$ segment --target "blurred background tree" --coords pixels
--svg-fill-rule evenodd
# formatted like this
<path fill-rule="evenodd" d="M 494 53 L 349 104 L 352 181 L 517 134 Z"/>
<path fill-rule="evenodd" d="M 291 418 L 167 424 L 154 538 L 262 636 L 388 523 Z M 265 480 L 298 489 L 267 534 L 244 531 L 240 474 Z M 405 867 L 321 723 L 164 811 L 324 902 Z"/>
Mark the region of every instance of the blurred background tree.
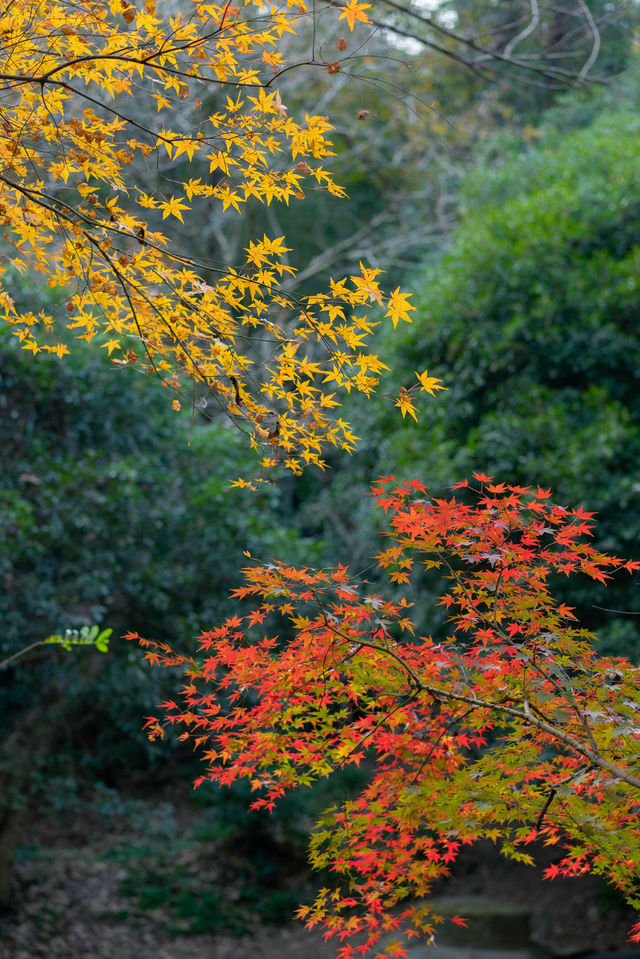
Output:
<path fill-rule="evenodd" d="M 411 370 L 426 366 L 450 388 L 432 401 L 425 421 L 416 425 L 408 418 L 399 427 L 392 407 L 379 400 L 355 413 L 356 427 L 363 440 L 357 459 L 339 464 L 331 479 L 318 478 L 310 503 L 301 505 L 307 535 L 315 518 L 317 531 L 339 528 L 356 565 L 363 566 L 375 549 L 372 524 L 364 496 L 371 476 L 393 472 L 406 479 L 417 475 L 437 491 L 478 469 L 507 482 L 551 487 L 556 501 L 597 511 L 601 548 L 635 559 L 640 531 L 640 408 L 638 401 L 640 346 L 637 335 L 640 199 L 637 82 L 635 77 L 617 90 L 615 110 L 608 92 L 594 99 L 573 94 L 551 110 L 535 133 L 503 131 L 479 145 L 458 197 L 459 221 L 447 251 L 431 257 L 423 273 L 414 275 L 417 315 L 414 323 L 379 347 L 392 369 L 390 381 L 411 387 Z M 600 595 L 589 585 L 562 595 L 589 627 L 599 630 L 605 649 L 634 657 L 638 635 L 635 616 L 614 616 L 598 606 L 637 613 L 636 587 L 621 583 Z M 422 616 L 438 586 L 421 581 L 416 588 L 417 618 L 422 630 L 430 632 L 444 627 Z"/>

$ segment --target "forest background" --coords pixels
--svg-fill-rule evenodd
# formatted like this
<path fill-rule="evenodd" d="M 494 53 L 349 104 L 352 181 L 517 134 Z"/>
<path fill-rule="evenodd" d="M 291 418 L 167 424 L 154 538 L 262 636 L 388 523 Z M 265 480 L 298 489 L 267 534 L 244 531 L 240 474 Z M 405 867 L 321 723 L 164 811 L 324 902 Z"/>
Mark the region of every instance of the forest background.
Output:
<path fill-rule="evenodd" d="M 7 331 L 0 340 L 1 473 L 0 478 L 0 625 L 3 656 L 54 633 L 95 623 L 120 635 L 129 629 L 187 650 L 194 635 L 235 610 L 229 595 L 246 552 L 265 560 L 275 556 L 314 566 L 340 563 L 363 571 L 380 547 L 368 487 L 381 473 L 421 478 L 437 493 L 477 469 L 506 482 L 550 486 L 557 501 L 598 511 L 597 545 L 615 554 L 637 560 L 640 535 L 640 352 L 637 333 L 640 201 L 636 5 L 589 4 L 602 38 L 591 70 L 602 82 L 566 84 L 558 74 L 534 74 L 529 83 L 509 61 L 477 67 L 416 39 L 413 21 L 398 17 L 394 34 L 360 25 L 358 59 L 339 71 L 317 70 L 301 85 L 294 72 L 279 85 L 290 113 L 328 113 L 335 127 L 332 169 L 349 200 L 314 192 L 292 206 L 251 204 L 241 217 L 215 208 L 208 223 L 172 223 L 194 255 L 218 254 L 231 263 L 256 236 L 285 234 L 297 272 L 290 291 L 301 297 L 336 273 L 356 274 L 360 261 L 385 271 L 384 288 L 413 291 L 414 323 L 394 331 L 381 323 L 375 348 L 389 368 L 375 398 L 352 397 L 344 408 L 359 440 L 354 455 L 329 454 L 327 471 L 312 467 L 251 488 L 229 488 L 230 478 L 256 476 L 258 468 L 242 437 L 198 395 L 173 413 L 162 388 L 86 346 L 65 358 L 21 353 Z M 248 914 L 279 923 L 289 917 L 299 898 L 309 820 L 343 781 L 289 800 L 276 814 L 245 816 L 247 794 L 238 787 L 223 795 L 203 787 L 194 799 L 200 819 L 187 840 L 176 824 L 175 809 L 156 800 L 195 775 L 191 753 L 175 742 L 148 742 L 140 718 L 175 693 L 172 675 L 148 670 L 136 648 L 116 639 L 108 656 L 42 648 L 0 675 L 1 712 L 7 729 L 0 760 L 5 807 L 0 842 L 6 867 L 17 843 L 26 841 L 23 859 L 43 854 L 28 843 L 31 817 L 94 818 L 105 831 L 151 822 L 146 840 L 113 845 L 125 871 L 121 886 L 142 913 L 162 905 L 167 929 L 249 929 Z M 635 586 L 613 585 L 604 595 L 591 585 L 558 593 L 600 637 L 602 651 L 638 659 L 635 617 L 610 610 L 636 611 Z M 507 50 L 529 5 L 461 3 L 440 4 L 434 15 L 440 24 L 496 38 L 496 50 Z M 401 416 L 394 399 L 426 366 L 448 389 L 430 400 L 419 422 Z M 236 868 L 234 901 L 199 881 L 199 854 L 206 845 Z M 417 629 L 437 637 L 445 615 L 433 614 L 441 583 L 426 576 L 412 586 Z M 17 272 L 10 278 L 15 301 L 46 310 L 64 294 Z M 566 4 L 567 33 L 580 5 Z M 150 173 L 141 167 L 130 175 L 143 186 Z"/>

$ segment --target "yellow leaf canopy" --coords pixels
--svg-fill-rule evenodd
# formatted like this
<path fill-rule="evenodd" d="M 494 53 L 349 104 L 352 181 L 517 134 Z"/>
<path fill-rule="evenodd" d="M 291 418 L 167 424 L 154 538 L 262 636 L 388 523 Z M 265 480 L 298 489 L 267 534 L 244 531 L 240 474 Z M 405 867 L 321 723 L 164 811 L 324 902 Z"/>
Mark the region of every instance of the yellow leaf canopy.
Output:
<path fill-rule="evenodd" d="M 301 122 L 290 117 L 275 83 L 285 64 L 282 38 L 297 31 L 308 12 L 303 2 L 289 0 L 270 11 L 249 0 L 233 5 L 184 0 L 177 16 L 164 15 L 159 0 L 112 0 L 108 5 L 89 0 L 15 0 L 0 21 L 0 215 L 3 225 L 4 265 L 0 265 L 0 314 L 26 350 L 65 353 L 70 339 L 98 340 L 115 362 L 158 375 L 167 387 L 180 391 L 194 380 L 263 447 L 264 465 L 283 464 L 297 473 L 306 462 L 322 465 L 321 453 L 328 445 L 351 450 L 355 441 L 347 422 L 332 416 L 336 390 L 372 392 L 384 367 L 365 347 L 375 324 L 366 315 L 370 304 L 386 304 L 394 325 L 412 309 L 399 289 L 386 298 L 377 282 L 379 271 L 362 265 L 361 275 L 332 281 L 330 290 L 297 300 L 286 285 L 293 272 L 283 237 L 253 237 L 239 263 L 199 262 L 172 231 L 181 223 L 193 229 L 220 210 L 243 211 L 246 202 L 290 202 L 304 196 L 305 181 L 339 196 L 342 192 L 324 163 L 332 154 L 328 118 L 307 114 Z M 19 309 L 10 293 L 14 268 L 39 272 L 52 290 L 52 309 L 37 316 Z M 138 171 L 156 168 L 170 162 L 170 176 L 159 176 L 143 190 Z M 344 7 L 350 27 L 367 19 L 364 4 Z"/>

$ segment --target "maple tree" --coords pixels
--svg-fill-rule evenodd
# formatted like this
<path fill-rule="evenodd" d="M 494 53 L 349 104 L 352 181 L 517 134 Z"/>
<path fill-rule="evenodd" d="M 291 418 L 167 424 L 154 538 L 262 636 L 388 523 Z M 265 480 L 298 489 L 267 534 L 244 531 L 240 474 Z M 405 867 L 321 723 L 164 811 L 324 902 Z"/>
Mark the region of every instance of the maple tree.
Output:
<path fill-rule="evenodd" d="M 533 841 L 558 845 L 559 855 L 545 875 L 577 875 L 592 869 L 612 882 L 639 908 L 640 836 L 638 832 L 640 732 L 640 668 L 624 659 L 597 656 L 592 635 L 578 625 L 571 609 L 553 600 L 551 586 L 553 576 L 583 575 L 604 582 L 617 570 L 635 571 L 640 565 L 605 555 L 588 542 L 592 514 L 552 504 L 549 491 L 498 484 L 482 474 L 474 474 L 476 484 L 459 483 L 452 498 L 430 500 L 424 484 L 383 478 L 372 489 L 377 505 L 390 515 L 390 544 L 375 559 L 392 583 L 406 584 L 415 564 L 446 574 L 449 589 L 439 601 L 448 611 L 451 633 L 443 642 L 413 635 L 410 606 L 403 597 L 387 600 L 343 567 L 315 570 L 273 562 L 245 569 L 246 583 L 232 595 L 256 601 L 254 609 L 202 634 L 197 655 L 184 658 L 166 645 L 142 639 L 149 662 L 183 669 L 188 680 L 180 700 L 163 703 L 164 717 L 146 722 L 151 737 L 163 736 L 167 725 L 174 725 L 201 750 L 206 769 L 196 783 L 209 779 L 223 786 L 246 777 L 257 794 L 251 808 L 271 808 L 282 794 L 354 763 L 369 770 L 362 793 L 327 811 L 311 837 L 311 863 L 337 874 L 337 887 L 321 889 L 314 904 L 299 911 L 309 926 L 323 922 L 329 935 L 363 934 L 362 953 L 396 930 L 430 936 L 438 922 L 425 900 L 436 878 L 446 876 L 461 847 L 484 838 L 494 841 L 506 857 L 533 864 Z M 276 615 L 288 639 L 262 630 Z M 382 943 L 387 955 L 404 955 L 400 942 Z M 348 943 L 338 953 L 347 958 L 355 949 Z M 630 934 L 640 942 L 640 922 Z"/>
<path fill-rule="evenodd" d="M 332 153 L 328 117 L 307 114 L 302 121 L 289 116 L 277 86 L 279 76 L 300 63 L 285 61 L 283 40 L 309 21 L 307 5 L 293 0 L 268 10 L 250 0 L 234 5 L 187 0 L 176 7 L 150 0 L 136 4 L 126 0 L 41 3 L 36 0 L 17 0 L 1 17 L 0 209 L 4 243 L 0 313 L 24 349 L 65 355 L 74 336 L 97 343 L 116 362 L 158 375 L 167 387 L 191 395 L 196 382 L 263 448 L 263 467 L 280 463 L 297 473 L 306 462 L 322 465 L 322 450 L 329 445 L 351 451 L 355 439 L 347 421 L 334 416 L 337 390 L 372 393 L 385 366 L 366 346 L 377 322 L 366 314 L 371 303 L 394 322 L 410 321 L 408 295 L 398 289 L 386 296 L 379 285 L 380 270 L 361 265 L 361 274 L 331 280 L 329 291 L 297 299 L 283 285 L 292 272 L 284 236 L 251 238 L 242 263 L 200 261 L 173 241 L 171 222 L 204 222 L 215 209 L 242 211 L 248 203 L 291 203 L 310 189 L 344 195 L 326 164 Z M 39 272 L 52 291 L 61 290 L 65 302 L 37 313 L 16 304 L 10 292 L 15 270 Z M 324 14 L 347 29 L 367 20 L 367 4 L 353 0 Z M 141 190 L 134 171 L 155 171 L 155 185 Z M 321 55 L 313 55 L 304 64 L 331 70 Z M 189 175 L 196 159 L 209 176 Z"/>

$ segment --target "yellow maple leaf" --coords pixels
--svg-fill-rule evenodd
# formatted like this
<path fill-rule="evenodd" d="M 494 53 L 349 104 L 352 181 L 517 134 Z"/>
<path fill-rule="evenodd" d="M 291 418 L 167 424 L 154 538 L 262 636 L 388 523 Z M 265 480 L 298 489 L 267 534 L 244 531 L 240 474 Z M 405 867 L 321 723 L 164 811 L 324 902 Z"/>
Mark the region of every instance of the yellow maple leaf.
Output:
<path fill-rule="evenodd" d="M 389 297 L 387 312 L 385 314 L 386 317 L 391 317 L 394 329 L 395 329 L 400 319 L 408 323 L 413 323 L 407 312 L 416 308 L 408 303 L 408 298 L 411 294 L 401 292 L 399 286 Z"/>
<path fill-rule="evenodd" d="M 366 15 L 365 10 L 371 8 L 372 4 L 361 3 L 356 0 L 347 0 L 341 13 L 338 19 L 346 19 L 350 29 L 353 32 L 356 20 L 365 23 L 370 23 L 370 18 Z"/>
<path fill-rule="evenodd" d="M 421 390 L 429 393 L 434 396 L 436 390 L 443 390 L 447 389 L 438 378 L 430 377 L 426 369 L 423 373 L 419 374 L 416 372 L 415 374 L 421 385 Z"/>
<path fill-rule="evenodd" d="M 351 280 L 358 291 L 366 295 L 369 301 L 383 302 L 380 287 L 376 281 L 376 277 L 383 272 L 379 269 L 367 269 L 360 260 L 361 276 L 351 276 Z"/>
<path fill-rule="evenodd" d="M 160 94 L 151 93 L 149 96 L 156 100 L 157 106 L 157 112 L 160 112 L 161 108 L 173 109 L 171 102 L 165 98 Z"/>
<path fill-rule="evenodd" d="M 196 139 L 188 137 L 185 137 L 180 140 L 176 140 L 173 144 L 174 148 L 174 153 L 173 160 L 177 159 L 182 154 L 186 154 L 190 162 L 191 161 L 195 152 L 201 150 L 201 143 Z"/>
<path fill-rule="evenodd" d="M 188 210 L 191 208 L 186 204 L 182 203 L 179 199 L 174 196 L 170 200 L 159 204 L 159 208 L 162 209 L 162 220 L 166 219 L 170 215 L 175 215 L 180 221 L 184 223 L 181 210 Z"/>
<path fill-rule="evenodd" d="M 306 4 L 291 0 L 265 13 L 257 32 L 238 6 L 221 8 L 207 1 L 192 5 L 190 16 L 163 14 L 155 0 L 74 1 L 74 5 L 15 0 L 8 28 L 13 40 L 0 50 L 3 72 L 31 77 L 70 69 L 82 86 L 99 91 L 96 102 L 119 95 L 119 112 L 98 115 L 83 94 L 48 81 L 38 97 L 27 83 L 3 109 L 6 136 L 2 146 L 13 175 L 3 186 L 2 202 L 13 270 L 41 272 L 49 287 L 69 290 L 65 327 L 72 338 L 101 343 L 116 363 L 159 374 L 169 386 L 181 374 L 203 381 L 231 415 L 249 426 L 253 446 L 267 442 L 278 451 L 263 457 L 263 467 L 300 471 L 307 462 L 324 469 L 323 451 L 330 447 L 352 451 L 357 442 L 347 422 L 328 415 L 340 402 L 340 392 L 373 393 L 384 365 L 370 351 L 370 338 L 377 323 L 367 315 L 368 306 L 384 305 L 388 316 L 406 321 L 411 308 L 405 293 L 382 294 L 379 269 L 360 268 L 359 275 L 331 280 L 331 293 L 312 293 L 296 301 L 287 290 L 289 277 L 295 274 L 284 237 L 248 237 L 245 264 L 200 262 L 180 230 L 171 229 L 172 218 L 204 223 L 212 209 L 242 214 L 244 203 L 287 204 L 303 197 L 304 183 L 339 197 L 345 194 L 322 163 L 333 155 L 330 117 L 305 114 L 303 123 L 290 116 L 278 91 L 263 84 L 262 64 L 279 69 L 288 61 L 279 43 L 286 33 L 294 34 Z M 63 355 L 70 351 L 64 342 L 52 347 L 53 319 L 16 306 L 3 283 L 0 265 L 0 319 L 25 349 Z M 224 81 L 229 96 L 205 119 L 199 88 L 183 79 L 207 76 Z M 137 186 L 131 163 L 148 170 L 161 153 L 173 160 L 171 180 Z M 333 15 L 353 27 L 368 21 L 369 2 L 337 0 Z M 70 219 L 61 221 L 46 183 L 57 191 L 64 184 Z M 177 101 L 185 101 L 180 117 L 194 116 L 174 132 L 163 120 Z M 259 394 L 281 412 L 266 422 Z M 199 153 L 214 175 L 207 181 L 194 166 Z M 135 117 L 128 117 L 125 99 L 136 88 Z M 268 372 L 259 384 L 249 375 L 257 362 Z M 137 139 L 124 132 L 130 123 L 147 134 Z M 211 43 L 209 22 L 219 22 L 220 37 Z M 130 29 L 124 44 L 122 19 Z M 32 140 L 18 131 L 32 130 Z"/>
<path fill-rule="evenodd" d="M 108 349 L 108 355 L 111 356 L 112 352 L 116 349 L 120 349 L 120 344 L 119 340 L 115 339 L 110 339 L 100 346 Z"/>
<path fill-rule="evenodd" d="M 400 395 L 395 404 L 396 407 L 400 408 L 403 420 L 408 413 L 417 423 L 417 412 L 415 407 L 411 401 L 411 394 L 405 389 L 401 387 L 400 391 Z"/>

